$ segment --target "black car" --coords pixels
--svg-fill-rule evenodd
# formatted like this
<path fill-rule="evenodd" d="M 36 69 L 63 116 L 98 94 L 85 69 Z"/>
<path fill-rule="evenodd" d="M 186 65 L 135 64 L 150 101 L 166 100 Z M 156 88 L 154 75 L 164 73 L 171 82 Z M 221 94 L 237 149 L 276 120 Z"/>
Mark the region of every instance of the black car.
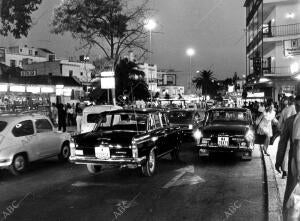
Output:
<path fill-rule="evenodd" d="M 208 156 L 210 152 L 232 152 L 237 154 L 243 159 L 247 160 L 251 160 L 252 155 L 252 151 L 254 147 L 254 143 L 255 135 L 253 126 L 253 122 L 250 110 L 243 108 L 215 108 L 207 111 L 202 127 L 195 130 L 193 135 L 196 141 L 196 145 L 199 152 L 199 156 Z"/>
<path fill-rule="evenodd" d="M 71 145 L 71 152 L 70 161 L 79 164 L 87 164 L 88 171 L 92 173 L 100 172 L 102 165 L 114 165 L 122 167 L 139 168 L 143 175 L 148 176 L 152 176 L 156 169 L 157 159 L 169 153 L 174 160 L 178 160 L 179 149 L 181 141 L 180 136 L 181 131 L 179 129 L 170 127 L 167 119 L 164 113 L 157 110 L 134 110 L 121 110 L 109 111 L 101 113 L 100 121 L 95 129 L 91 132 L 74 136 Z"/>
<path fill-rule="evenodd" d="M 199 125 L 203 120 L 205 115 L 204 111 L 200 111 L 191 109 L 173 109 L 175 110 L 171 110 L 167 111 L 168 118 L 171 126 L 174 127 L 179 127 L 182 131 L 184 137 L 187 138 L 192 138 L 193 131 L 194 129 L 199 127 Z"/>

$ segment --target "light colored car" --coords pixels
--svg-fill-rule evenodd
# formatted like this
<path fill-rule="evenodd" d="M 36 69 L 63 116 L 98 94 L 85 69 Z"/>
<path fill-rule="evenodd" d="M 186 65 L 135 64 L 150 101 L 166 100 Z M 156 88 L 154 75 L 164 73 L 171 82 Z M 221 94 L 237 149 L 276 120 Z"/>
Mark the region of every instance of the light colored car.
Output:
<path fill-rule="evenodd" d="M 70 134 L 57 131 L 48 117 L 40 114 L 30 114 L 0 114 L 0 169 L 9 169 L 15 176 L 25 171 L 30 162 L 50 157 L 57 156 L 62 161 L 67 161 L 70 154 L 70 149 L 69 145 L 70 141 Z"/>
<path fill-rule="evenodd" d="M 81 129 L 81 133 L 86 133 L 92 131 L 94 127 L 95 127 L 99 120 L 100 114 L 105 111 L 110 111 L 114 110 L 123 109 L 121 106 L 107 105 L 96 105 L 92 106 L 89 106 L 85 108 L 84 107 L 83 114 Z"/>

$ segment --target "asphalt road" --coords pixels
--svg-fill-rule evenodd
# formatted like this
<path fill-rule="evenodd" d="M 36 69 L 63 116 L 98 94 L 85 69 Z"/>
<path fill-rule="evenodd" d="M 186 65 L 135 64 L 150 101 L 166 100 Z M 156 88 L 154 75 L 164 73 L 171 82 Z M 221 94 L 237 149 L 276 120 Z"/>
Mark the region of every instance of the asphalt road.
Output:
<path fill-rule="evenodd" d="M 263 169 L 260 151 L 256 148 L 254 152 L 252 161 L 241 161 L 229 155 L 217 155 L 205 160 L 198 160 L 191 144 L 184 144 L 180 162 L 174 162 L 168 156 L 158 161 L 158 170 L 154 177 L 147 178 L 138 176 L 135 170 L 109 168 L 98 175 L 92 175 L 88 174 L 86 167 L 82 165 L 67 164 L 60 163 L 55 159 L 34 163 L 26 174 L 15 177 L 4 171 L 0 171 L 0 221 L 9 220 L 47 221 L 84 220 L 159 220 L 210 220 L 214 221 L 221 220 L 266 220 L 266 200 Z"/>

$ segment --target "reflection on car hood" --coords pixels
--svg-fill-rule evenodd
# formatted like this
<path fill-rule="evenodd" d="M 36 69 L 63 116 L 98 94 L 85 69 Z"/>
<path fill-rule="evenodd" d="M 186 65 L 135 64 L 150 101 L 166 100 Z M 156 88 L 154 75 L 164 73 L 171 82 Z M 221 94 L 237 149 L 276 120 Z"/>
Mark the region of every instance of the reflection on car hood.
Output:
<path fill-rule="evenodd" d="M 76 143 L 80 146 L 93 146 L 100 145 L 102 142 L 107 143 L 114 145 L 118 144 L 128 146 L 131 144 L 132 139 L 136 134 L 137 136 L 137 132 L 127 131 L 94 131 L 89 133 L 81 134 L 74 136 L 74 139 Z"/>
<path fill-rule="evenodd" d="M 215 135 L 219 134 L 234 135 L 244 135 L 246 132 L 250 127 L 249 125 L 233 124 L 211 124 L 204 127 L 203 130 L 204 135 L 211 135 L 211 134 Z"/>

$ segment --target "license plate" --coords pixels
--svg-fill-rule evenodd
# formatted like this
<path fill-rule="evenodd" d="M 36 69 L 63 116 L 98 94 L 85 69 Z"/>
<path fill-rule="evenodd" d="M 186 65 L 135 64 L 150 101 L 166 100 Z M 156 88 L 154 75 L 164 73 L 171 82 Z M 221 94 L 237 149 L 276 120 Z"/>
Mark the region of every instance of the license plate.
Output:
<path fill-rule="evenodd" d="M 106 160 L 110 158 L 110 152 L 109 147 L 95 147 L 95 154 L 96 158 L 103 160 Z"/>
<path fill-rule="evenodd" d="M 75 150 L 75 155 L 83 155 L 83 150 Z"/>
<path fill-rule="evenodd" d="M 229 137 L 218 137 L 218 144 L 219 146 L 228 147 L 229 145 Z"/>

